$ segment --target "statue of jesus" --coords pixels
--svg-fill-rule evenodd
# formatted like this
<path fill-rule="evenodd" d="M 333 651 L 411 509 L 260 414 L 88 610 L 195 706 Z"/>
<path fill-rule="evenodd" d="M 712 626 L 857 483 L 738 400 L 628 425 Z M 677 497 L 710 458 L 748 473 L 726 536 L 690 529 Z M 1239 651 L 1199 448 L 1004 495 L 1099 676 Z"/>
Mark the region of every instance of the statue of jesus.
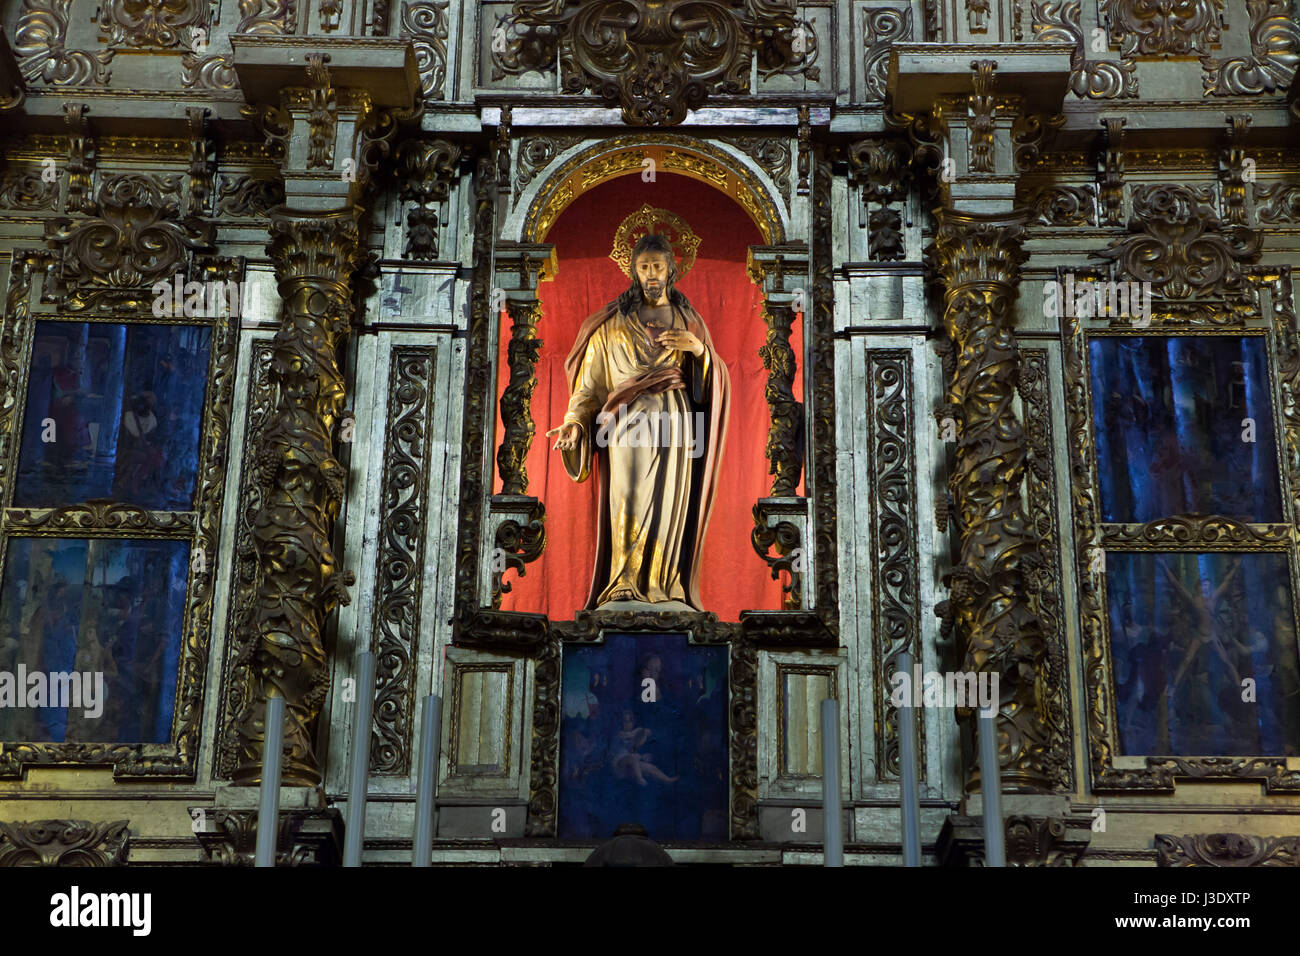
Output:
<path fill-rule="evenodd" d="M 700 596 L 702 545 L 717 492 L 720 462 L 729 418 L 730 382 L 726 366 L 715 351 L 703 319 L 674 284 L 678 273 L 672 247 L 662 235 L 650 232 L 638 240 L 631 253 L 631 288 L 583 321 L 565 365 L 571 396 L 564 422 L 546 433 L 554 436 L 569 476 L 578 483 L 590 477 L 595 456 L 598 488 L 597 552 L 587 609 L 613 604 L 632 609 L 642 604 L 664 605 L 656 610 L 704 610 Z"/>

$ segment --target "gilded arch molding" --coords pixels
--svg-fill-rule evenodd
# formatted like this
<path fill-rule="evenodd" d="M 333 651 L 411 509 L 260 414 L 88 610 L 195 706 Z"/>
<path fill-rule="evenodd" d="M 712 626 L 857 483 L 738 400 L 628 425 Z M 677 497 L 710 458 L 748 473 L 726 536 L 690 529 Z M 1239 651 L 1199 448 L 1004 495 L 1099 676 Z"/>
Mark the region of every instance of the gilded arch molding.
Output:
<path fill-rule="evenodd" d="M 675 134 L 653 133 L 621 136 L 591 144 L 550 171 L 539 171 L 535 177 L 537 185 L 520 228 L 520 242 L 541 243 L 564 210 L 578 197 L 601 183 L 625 175 L 642 174 L 646 158 L 653 160 L 656 172 L 680 174 L 707 184 L 732 198 L 750 216 L 768 246 L 786 242 L 787 228 L 779 193 L 733 154 L 713 144 Z"/>

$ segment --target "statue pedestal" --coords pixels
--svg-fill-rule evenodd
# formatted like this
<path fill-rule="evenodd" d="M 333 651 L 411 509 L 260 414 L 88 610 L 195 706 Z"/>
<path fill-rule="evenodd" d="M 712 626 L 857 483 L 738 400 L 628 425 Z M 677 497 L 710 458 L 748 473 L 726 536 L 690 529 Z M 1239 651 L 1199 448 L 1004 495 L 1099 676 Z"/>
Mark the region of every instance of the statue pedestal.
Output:
<path fill-rule="evenodd" d="M 608 602 L 597 607 L 594 613 L 630 611 L 648 612 L 677 613 L 684 612 L 695 613 L 694 609 L 680 601 L 671 601 L 654 603 L 631 600 L 620 600 Z"/>

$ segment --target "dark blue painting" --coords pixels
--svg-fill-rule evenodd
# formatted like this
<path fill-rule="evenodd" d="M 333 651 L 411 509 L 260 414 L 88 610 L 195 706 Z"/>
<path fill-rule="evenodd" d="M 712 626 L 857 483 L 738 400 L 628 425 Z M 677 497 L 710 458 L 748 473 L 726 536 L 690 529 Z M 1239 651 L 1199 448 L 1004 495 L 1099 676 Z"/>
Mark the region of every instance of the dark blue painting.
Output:
<path fill-rule="evenodd" d="M 101 675 L 102 706 L 90 714 L 85 707 L 8 705 L 0 708 L 1 741 L 163 743 L 170 739 L 183 627 L 190 543 L 176 540 L 72 539 L 10 537 L 7 544 L 3 582 L 0 586 L 0 682 L 23 672 L 31 681 L 34 674 L 71 673 Z"/>
<path fill-rule="evenodd" d="M 684 635 L 610 634 L 603 645 L 568 645 L 564 647 L 558 834 L 561 838 L 601 840 L 610 837 L 621 823 L 640 823 L 655 841 L 725 841 L 728 835 L 727 650 L 725 646 L 693 646 Z"/>
<path fill-rule="evenodd" d="M 192 510 L 198 463 L 198 440 L 208 368 L 211 329 L 203 326 L 121 324 L 41 321 L 36 323 L 14 505 L 30 507 L 50 507 L 107 497 L 153 510 Z"/>
<path fill-rule="evenodd" d="M 1300 664 L 1285 553 L 1106 553 L 1106 581 L 1120 748 L 1127 755 L 1236 756 L 1300 756 Z"/>
<path fill-rule="evenodd" d="M 1270 522 L 1283 520 L 1264 337 L 1258 336 L 1091 337 L 1089 351 L 1097 461 L 1103 522 L 1144 522 L 1173 515 L 1195 513 L 1224 515 L 1246 521 Z"/>

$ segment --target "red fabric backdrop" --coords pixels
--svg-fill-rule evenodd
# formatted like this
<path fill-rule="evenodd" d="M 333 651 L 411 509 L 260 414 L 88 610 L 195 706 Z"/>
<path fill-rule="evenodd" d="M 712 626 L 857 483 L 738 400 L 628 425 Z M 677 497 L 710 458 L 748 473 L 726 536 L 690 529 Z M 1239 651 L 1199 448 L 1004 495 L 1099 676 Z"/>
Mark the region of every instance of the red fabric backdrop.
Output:
<path fill-rule="evenodd" d="M 779 609 L 782 591 L 750 544 L 753 503 L 771 488 L 765 449 L 769 417 L 764 391 L 766 376 L 758 351 L 766 339 L 759 292 L 746 273 L 747 246 L 763 242 L 757 228 L 740 207 L 724 193 L 688 177 L 662 173 L 650 184 L 634 174 L 608 181 L 579 196 L 560 217 L 544 241 L 556 244 L 559 275 L 540 287 L 544 311 L 538 332 L 542 341 L 532 406 L 536 433 L 527 461 L 530 494 L 540 498 L 546 509 L 546 547 L 541 557 L 529 565 L 523 578 L 508 570 L 504 579 L 513 589 L 503 596 L 502 609 L 544 613 L 556 620 L 570 619 L 586 602 L 594 560 L 595 479 L 579 484 L 569 479 L 546 431 L 561 422 L 569 399 L 563 364 L 582 320 L 625 290 L 631 281 L 609 257 L 615 231 L 624 218 L 647 203 L 682 217 L 701 240 L 693 268 L 677 285 L 704 318 L 717 350 L 729 369 L 732 385 L 731 419 L 723 456 L 721 486 L 705 542 L 701 592 L 706 608 L 725 620 L 736 621 L 742 609 Z M 498 397 L 509 379 L 506 352 L 510 332 L 507 319 L 501 333 Z M 797 321 L 792 341 L 799 342 L 802 331 Z"/>

